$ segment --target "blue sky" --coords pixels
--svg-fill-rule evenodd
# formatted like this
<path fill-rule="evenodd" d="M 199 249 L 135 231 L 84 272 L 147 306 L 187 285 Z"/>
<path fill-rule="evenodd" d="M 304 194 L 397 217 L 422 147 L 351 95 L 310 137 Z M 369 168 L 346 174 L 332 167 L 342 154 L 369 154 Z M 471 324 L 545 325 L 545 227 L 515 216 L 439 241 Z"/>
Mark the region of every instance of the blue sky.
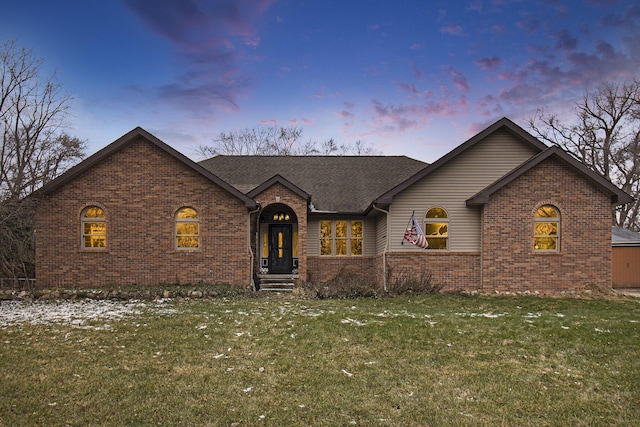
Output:
<path fill-rule="evenodd" d="M 196 161 L 195 148 L 222 132 L 267 125 L 303 128 L 304 138 L 322 142 L 332 137 L 339 144 L 360 140 L 385 154 L 404 154 L 430 163 L 504 115 L 523 126 L 539 107 L 565 115 L 586 90 L 595 88 L 600 81 L 637 77 L 640 64 L 640 4 L 632 0 L 525 1 L 521 0 L 411 1 L 257 0 L 233 1 L 173 0 L 48 1 L 1 0 L 0 39 L 13 39 L 44 60 L 47 68 L 74 98 L 68 132 L 87 141 L 89 155 L 139 125 Z"/>

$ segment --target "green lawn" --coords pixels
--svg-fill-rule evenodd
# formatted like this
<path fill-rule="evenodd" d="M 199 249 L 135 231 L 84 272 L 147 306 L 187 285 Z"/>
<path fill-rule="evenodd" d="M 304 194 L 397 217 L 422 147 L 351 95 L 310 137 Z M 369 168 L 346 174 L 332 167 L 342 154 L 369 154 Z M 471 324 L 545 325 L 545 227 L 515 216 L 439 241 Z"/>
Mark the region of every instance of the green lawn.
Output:
<path fill-rule="evenodd" d="M 88 425 L 337 426 L 546 426 L 611 426 L 638 425 L 640 418 L 640 299 L 560 299 L 537 297 L 471 297 L 435 295 L 408 298 L 345 300 L 312 300 L 271 298 L 151 303 L 80 302 L 26 305 L 3 303 L 0 312 L 0 425 L 84 426 Z"/>

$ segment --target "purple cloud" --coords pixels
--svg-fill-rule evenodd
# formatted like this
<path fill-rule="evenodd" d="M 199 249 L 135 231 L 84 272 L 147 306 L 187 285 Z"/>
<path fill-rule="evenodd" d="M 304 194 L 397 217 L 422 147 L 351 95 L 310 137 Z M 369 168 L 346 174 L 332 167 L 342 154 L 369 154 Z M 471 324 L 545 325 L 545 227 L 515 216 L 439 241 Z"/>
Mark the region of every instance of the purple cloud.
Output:
<path fill-rule="evenodd" d="M 414 83 L 407 83 L 395 82 L 396 86 L 404 92 L 406 92 L 410 94 L 411 95 L 415 95 L 419 94 L 419 91 Z"/>
<path fill-rule="evenodd" d="M 466 77 L 464 73 L 457 71 L 450 67 L 446 67 L 446 73 L 452 80 L 457 89 L 461 92 L 467 92 L 470 90 L 470 86 Z"/>
<path fill-rule="evenodd" d="M 494 56 L 493 57 L 487 58 L 482 58 L 475 61 L 475 64 L 480 68 L 485 71 L 492 70 L 496 68 L 502 63 L 502 59 L 498 57 Z"/>
<path fill-rule="evenodd" d="M 423 104 L 417 103 L 404 105 L 384 104 L 378 100 L 374 99 L 370 100 L 373 107 L 373 121 L 378 128 L 387 131 L 398 131 L 402 132 L 412 129 L 418 129 L 427 124 L 433 116 L 445 117 L 450 118 L 458 115 L 465 111 L 468 107 L 468 101 L 465 95 L 457 99 L 451 96 L 445 96 L 439 100 L 426 100 Z"/>
<path fill-rule="evenodd" d="M 354 114 L 348 111 L 344 110 L 340 111 L 338 111 L 335 113 L 337 117 L 344 119 L 349 119 L 354 117 Z"/>
<path fill-rule="evenodd" d="M 551 35 L 556 38 L 555 48 L 565 51 L 572 51 L 576 49 L 578 44 L 578 40 L 570 34 L 568 30 L 564 29 Z"/>
<path fill-rule="evenodd" d="M 251 48 L 256 47 L 261 41 L 255 24 L 270 5 L 271 0 L 251 0 L 199 2 L 192 0 L 125 0 L 125 5 L 146 25 L 154 32 L 170 42 L 174 46 L 176 58 L 180 58 L 183 75 L 175 76 L 174 82 L 146 91 L 153 93 L 165 102 L 172 102 L 199 114 L 211 113 L 216 107 L 237 108 L 236 99 L 249 86 L 249 78 L 240 75 L 238 61 L 243 58 L 242 47 Z"/>

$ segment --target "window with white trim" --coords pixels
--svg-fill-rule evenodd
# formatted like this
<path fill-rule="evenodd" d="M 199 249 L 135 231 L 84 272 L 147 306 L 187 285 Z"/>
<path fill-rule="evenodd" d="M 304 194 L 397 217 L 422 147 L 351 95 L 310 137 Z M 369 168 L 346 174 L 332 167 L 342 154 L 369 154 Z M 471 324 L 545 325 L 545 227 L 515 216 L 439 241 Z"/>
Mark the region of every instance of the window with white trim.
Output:
<path fill-rule="evenodd" d="M 428 210 L 425 216 L 424 231 L 428 244 L 427 250 L 448 250 L 448 233 L 449 219 L 447 211 L 441 207 L 433 207 Z"/>
<path fill-rule="evenodd" d="M 196 210 L 190 207 L 183 207 L 176 212 L 175 219 L 175 247 L 179 250 L 195 250 L 199 248 L 199 218 Z"/>
<path fill-rule="evenodd" d="M 320 222 L 320 255 L 325 256 L 363 256 L 363 221 L 359 220 L 324 220 Z"/>
<path fill-rule="evenodd" d="M 104 209 L 97 206 L 89 206 L 84 209 L 81 214 L 81 226 L 82 240 L 81 244 L 83 249 L 92 249 L 103 250 L 107 248 L 107 230 L 106 215 Z"/>
<path fill-rule="evenodd" d="M 542 205 L 536 212 L 534 218 L 534 250 L 539 251 L 559 251 L 560 245 L 560 215 L 558 209 L 551 205 Z"/>

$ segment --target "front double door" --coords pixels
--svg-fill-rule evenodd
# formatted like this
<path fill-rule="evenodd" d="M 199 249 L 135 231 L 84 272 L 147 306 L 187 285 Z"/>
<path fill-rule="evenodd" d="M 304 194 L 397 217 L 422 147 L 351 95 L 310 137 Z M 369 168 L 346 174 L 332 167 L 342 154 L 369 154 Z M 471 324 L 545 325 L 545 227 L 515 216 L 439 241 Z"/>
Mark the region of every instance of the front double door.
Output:
<path fill-rule="evenodd" d="M 269 272 L 276 274 L 287 274 L 292 272 L 293 265 L 292 246 L 292 224 L 271 224 L 269 227 Z"/>

